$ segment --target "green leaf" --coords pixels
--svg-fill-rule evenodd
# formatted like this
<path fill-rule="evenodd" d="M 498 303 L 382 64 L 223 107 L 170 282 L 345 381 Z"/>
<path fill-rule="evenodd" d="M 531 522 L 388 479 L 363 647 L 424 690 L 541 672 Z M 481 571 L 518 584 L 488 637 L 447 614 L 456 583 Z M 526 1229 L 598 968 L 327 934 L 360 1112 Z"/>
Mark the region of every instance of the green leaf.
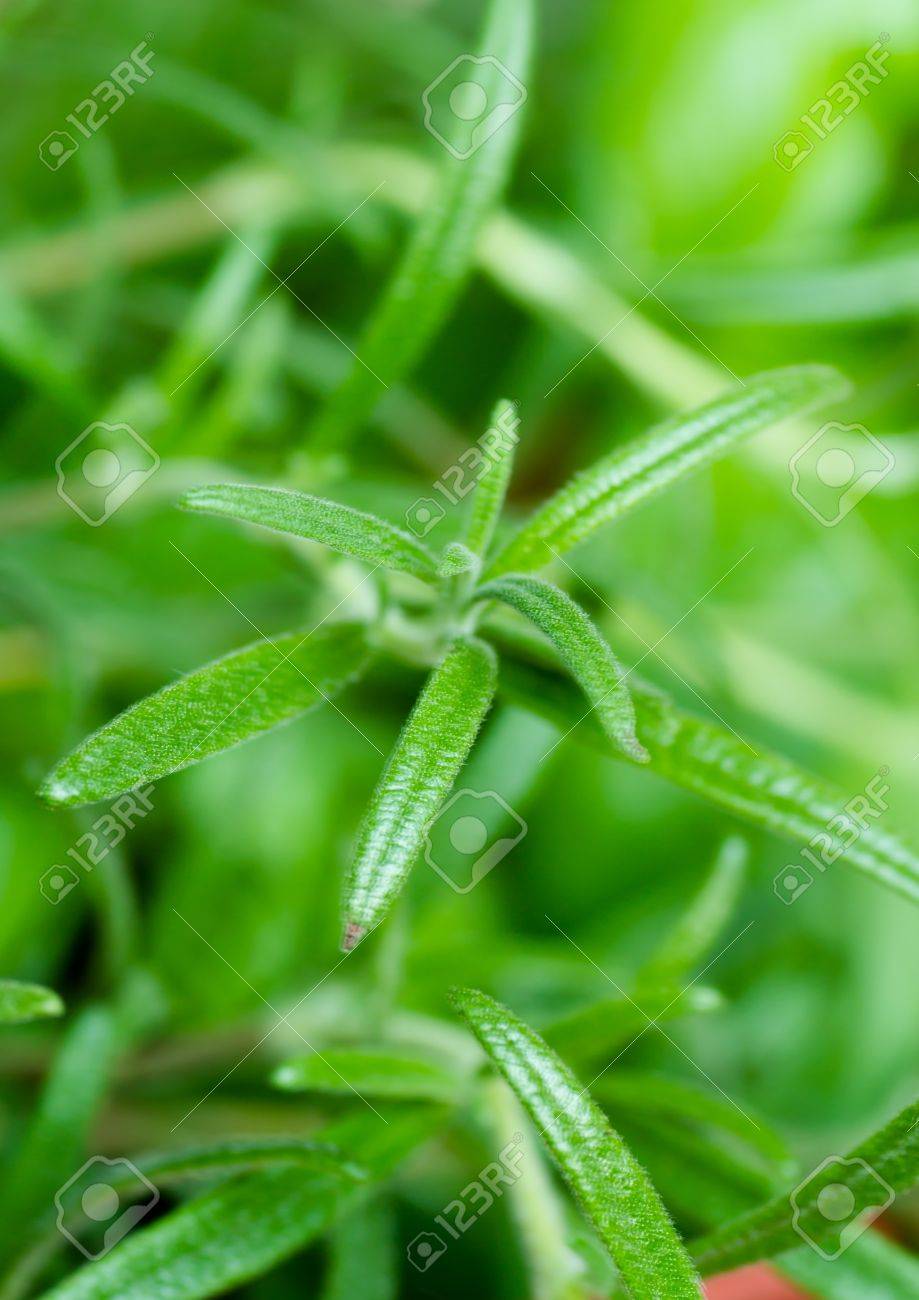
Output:
<path fill-rule="evenodd" d="M 103 1259 L 82 1268 L 46 1294 L 46 1300 L 157 1300 L 194 1300 L 219 1294 L 263 1273 L 311 1243 L 340 1217 L 358 1207 L 366 1192 L 348 1173 L 318 1173 L 295 1167 L 262 1170 L 236 1177 L 182 1206 L 150 1226 L 131 1233 Z M 373 1179 L 383 1179 L 431 1130 L 431 1117 L 414 1114 L 383 1123 L 372 1114 L 351 1127 Z"/>
<path fill-rule="evenodd" d="M 293 1058 L 278 1066 L 272 1076 L 272 1083 L 283 1090 L 353 1095 L 355 1090 L 363 1096 L 418 1100 L 455 1101 L 459 1091 L 459 1081 L 444 1069 L 425 1058 L 387 1050 L 346 1048 L 342 1049 L 324 1049 L 321 1056 L 317 1053 Z"/>
<path fill-rule="evenodd" d="M 838 820 L 850 795 L 792 762 L 764 748 L 755 752 L 737 735 L 680 709 L 665 693 L 632 676 L 629 680 L 638 724 L 638 735 L 651 756 L 647 768 L 732 814 L 791 841 L 797 854 L 816 836 L 838 860 L 915 902 L 919 901 L 919 855 L 895 833 L 881 829 L 877 822 L 869 822 L 854 841 L 847 844 L 830 826 Z M 562 677 L 535 666 L 502 658 L 501 690 L 516 702 L 598 744 L 614 757 L 622 757 L 587 717 L 582 727 L 576 725 L 583 713 L 577 693 Z"/>
<path fill-rule="evenodd" d="M 671 931 L 641 969 L 637 978 L 639 984 L 646 983 L 653 985 L 677 984 L 688 975 L 710 950 L 735 908 L 745 877 L 749 853 L 746 841 L 738 836 L 730 836 L 722 845 L 710 874 L 697 894 L 685 909 Z"/>
<path fill-rule="evenodd" d="M 843 1213 L 842 1224 L 822 1211 L 824 1189 L 840 1184 L 847 1189 L 859 1215 L 870 1208 L 886 1208 L 893 1195 L 910 1189 L 919 1179 L 919 1102 L 914 1102 L 886 1125 L 844 1157 L 831 1157 L 819 1164 L 796 1188 L 729 1222 L 692 1245 L 692 1254 L 704 1273 L 720 1272 L 756 1260 L 769 1259 L 800 1244 L 802 1231 L 820 1247 L 832 1252 L 837 1248 L 850 1217 Z"/>
<path fill-rule="evenodd" d="M 0 1258 L 8 1259 L 29 1245 L 39 1218 L 52 1203 L 55 1191 L 81 1165 L 92 1124 L 109 1083 L 119 1047 L 119 1027 L 116 1015 L 107 1007 L 96 1005 L 86 1007 L 70 1025 L 58 1051 L 30 1121 L 13 1156 L 7 1164 L 0 1190 Z"/>
<path fill-rule="evenodd" d="M 639 1116 L 660 1117 L 699 1123 L 740 1139 L 770 1161 L 790 1172 L 790 1157 L 784 1142 L 767 1127 L 764 1121 L 750 1118 L 729 1101 L 685 1080 L 643 1072 L 616 1069 L 603 1074 L 594 1084 L 594 1091 L 603 1104 L 615 1109 L 622 1108 Z"/>
<path fill-rule="evenodd" d="M 670 1020 L 687 1015 L 714 1010 L 723 1005 L 721 995 L 714 989 L 696 983 L 684 991 L 672 985 L 657 989 L 643 988 L 635 999 L 622 996 L 603 999 L 576 1010 L 552 1022 L 543 1032 L 552 1046 L 564 1056 L 590 1062 L 602 1058 L 606 1060 L 649 1032 L 649 1021 Z"/>
<path fill-rule="evenodd" d="M 54 768 L 39 792 L 50 802 L 59 805 L 83 804 L 110 798 L 145 782 L 150 782 L 258 735 L 328 700 L 359 674 L 369 658 L 363 631 L 359 625 L 341 623 L 303 632 L 293 632 L 253 643 L 208 664 L 137 703 L 91 735 Z"/>
<path fill-rule="evenodd" d="M 394 1300 L 398 1293 L 398 1274 L 396 1252 L 396 1220 L 389 1203 L 385 1198 L 377 1197 L 340 1222 L 331 1232 L 329 1269 L 322 1292 L 322 1300 Z"/>
<path fill-rule="evenodd" d="M 712 463 L 745 438 L 785 419 L 842 398 L 850 390 L 847 381 L 832 368 L 814 365 L 788 367 L 750 377 L 740 392 L 733 392 L 684 415 L 677 415 L 621 448 L 616 449 L 573 478 L 535 512 L 493 561 L 488 574 L 537 569 L 551 562 L 553 554 L 569 550 L 604 525 L 663 490 L 684 475 Z"/>
<path fill-rule="evenodd" d="M 0 1024 L 17 1024 L 43 1018 L 60 1016 L 64 1010 L 64 1004 L 55 992 L 43 986 L 18 982 L 13 980 L 0 980 Z"/>
<path fill-rule="evenodd" d="M 517 441 L 516 427 L 519 423 L 514 403 L 505 399 L 498 402 L 493 411 L 486 439 L 488 444 L 485 449 L 490 462 L 477 482 L 471 500 L 471 510 L 466 532 L 466 544 L 475 554 L 484 557 L 489 548 L 502 511 L 513 467 L 514 453 Z"/>
<path fill-rule="evenodd" d="M 648 754 L 636 736 L 635 712 L 622 667 L 586 612 L 559 588 L 539 578 L 511 574 L 486 584 L 477 594 L 480 599 L 498 599 L 513 607 L 532 621 L 557 649 L 560 658 L 583 691 L 612 743 L 637 762 L 647 762 Z"/>
<path fill-rule="evenodd" d="M 438 564 L 438 577 L 445 579 L 456 578 L 462 575 L 471 574 L 476 578 L 480 570 L 480 561 L 477 555 L 461 542 L 454 541 L 448 544 L 444 549 Z"/>
<path fill-rule="evenodd" d="M 913 1255 L 875 1231 L 868 1231 L 854 1242 L 837 1258 L 829 1261 L 821 1258 L 807 1245 L 774 1260 L 774 1267 L 806 1290 L 808 1295 L 833 1300 L 914 1300 L 919 1293 L 919 1260 Z"/>
<path fill-rule="evenodd" d="M 192 489 L 182 497 L 179 504 L 183 509 L 231 518 L 324 544 L 334 550 L 377 566 L 383 566 L 430 580 L 436 573 L 436 560 L 423 544 L 410 534 L 385 520 L 342 504 L 288 489 L 245 485 L 217 485 Z"/>
<path fill-rule="evenodd" d="M 423 845 L 426 828 L 439 809 L 463 765 L 493 698 L 497 676 L 496 657 L 490 647 L 474 637 L 458 639 L 429 677 L 394 746 L 363 822 L 345 891 L 343 948 L 348 951 L 381 920 L 405 883 L 412 864 Z"/>
<path fill-rule="evenodd" d="M 348 376 L 325 407 L 313 431 L 312 446 L 321 452 L 341 445 L 362 424 L 385 389 L 405 377 L 420 358 L 445 319 L 469 271 L 479 231 L 502 190 L 509 173 L 523 114 L 517 110 L 467 157 L 456 157 L 444 152 L 442 176 L 434 194 L 429 197 L 403 257 L 355 349 L 356 356 Z M 489 104 L 509 103 L 508 72 L 522 84 L 527 78 L 532 21 L 532 0 L 493 0 L 480 48 L 485 60 L 475 66 L 475 80 L 482 88 Z M 446 106 L 453 83 L 446 80 L 432 90 L 441 110 L 439 125 L 460 123 Z"/>
<path fill-rule="evenodd" d="M 232 1139 L 198 1145 L 178 1150 L 153 1153 L 136 1157 L 132 1162 L 144 1175 L 156 1183 L 172 1183 L 192 1179 L 210 1179 L 216 1176 L 230 1176 L 264 1166 L 287 1165 L 301 1166 L 312 1172 L 348 1177 L 359 1182 L 366 1176 L 360 1167 L 344 1159 L 340 1150 L 331 1143 L 276 1137 L 251 1138 Z M 110 1178 L 112 1187 L 130 1186 L 129 1173 L 121 1179 Z"/>
<path fill-rule="evenodd" d="M 699 1298 L 699 1280 L 663 1205 L 646 1174 L 570 1070 L 535 1032 L 495 1001 L 477 990 L 460 990 L 452 997 L 489 1056 L 531 1115 L 560 1170 L 613 1259 L 632 1296 L 639 1300 Z"/>

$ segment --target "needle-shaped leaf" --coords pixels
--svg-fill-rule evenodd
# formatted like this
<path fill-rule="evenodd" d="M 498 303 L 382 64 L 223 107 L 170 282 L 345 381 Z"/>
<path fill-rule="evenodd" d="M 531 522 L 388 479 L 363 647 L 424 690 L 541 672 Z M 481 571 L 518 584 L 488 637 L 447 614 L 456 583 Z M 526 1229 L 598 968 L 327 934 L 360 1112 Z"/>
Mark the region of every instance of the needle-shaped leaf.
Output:
<path fill-rule="evenodd" d="M 347 1169 L 319 1173 L 293 1166 L 265 1169 L 231 1179 L 178 1208 L 150 1226 L 136 1229 L 105 1257 L 81 1269 L 45 1294 L 48 1300 L 136 1300 L 194 1300 L 225 1293 L 299 1251 L 328 1229 L 339 1217 L 357 1207 L 366 1192 Z M 385 1126 L 372 1114 L 362 1124 L 361 1151 L 372 1179 L 381 1179 L 431 1132 L 431 1119 L 426 1116 L 393 1117 Z"/>
<path fill-rule="evenodd" d="M 496 658 L 490 646 L 475 638 L 459 638 L 430 675 L 395 744 L 365 816 L 345 889 L 343 948 L 349 950 L 380 921 L 400 891 L 423 844 L 426 829 L 446 797 L 469 752 L 494 696 L 497 675 Z"/>
<path fill-rule="evenodd" d="M 682 710 L 666 694 L 631 675 L 629 680 L 638 723 L 638 734 L 650 756 L 649 769 L 758 827 L 783 837 L 794 845 L 796 857 L 811 841 L 819 847 L 811 852 L 821 866 L 796 864 L 787 886 L 780 876 L 775 886 L 783 901 L 811 886 L 823 869 L 835 862 L 855 868 L 914 902 L 919 902 L 919 856 L 901 837 L 879 825 L 882 808 L 877 798 L 860 797 L 858 818 L 844 811 L 852 796 L 768 749 L 755 749 L 736 734 Z M 578 694 L 564 678 L 541 667 L 505 658 L 502 662 L 501 688 L 510 698 L 604 748 L 614 756 L 619 756 L 588 718 L 578 726 L 583 710 Z M 876 792 L 883 800 L 883 782 Z"/>
<path fill-rule="evenodd" d="M 653 496 L 683 476 L 716 460 L 745 438 L 792 415 L 800 414 L 845 396 L 849 385 L 837 371 L 825 366 L 809 365 L 783 368 L 750 377 L 739 392 L 733 392 L 691 412 L 673 417 L 635 440 L 605 456 L 575 476 L 534 513 L 497 556 L 489 570 L 491 574 L 540 568 L 551 562 L 553 555 L 574 547 L 602 526 Z"/>
<path fill-rule="evenodd" d="M 362 1096 L 453 1102 L 457 1098 L 461 1080 L 427 1058 L 381 1049 L 328 1049 L 321 1053 L 299 1056 L 281 1064 L 272 1075 L 273 1085 L 287 1091 L 328 1093 L 354 1096 L 355 1091 Z"/>
<path fill-rule="evenodd" d="M 699 1299 L 699 1282 L 692 1264 L 649 1177 L 568 1068 L 533 1030 L 491 998 L 475 989 L 455 992 L 453 999 L 484 1048 L 531 1115 L 560 1170 L 610 1254 L 634 1300 Z"/>
<path fill-rule="evenodd" d="M 475 554 L 484 557 L 489 548 L 502 511 L 513 466 L 515 448 L 518 438 L 516 430 L 519 424 L 514 403 L 503 398 L 494 409 L 487 434 L 480 442 L 486 455 L 486 464 L 481 472 L 472 495 L 469 520 L 466 531 L 466 544 Z"/>
<path fill-rule="evenodd" d="M 342 504 L 289 489 L 248 485 L 216 485 L 192 489 L 182 497 L 179 504 L 186 510 L 218 515 L 258 525 L 274 531 L 312 540 L 376 566 L 383 566 L 430 580 L 436 573 L 436 559 L 417 538 L 385 520 Z"/>
<path fill-rule="evenodd" d="M 64 1004 L 55 992 L 43 986 L 10 980 L 0 980 L 0 1025 L 17 1024 L 43 1018 L 59 1016 L 64 1012 Z"/>
<path fill-rule="evenodd" d="M 625 680 L 626 675 L 610 648 L 586 612 L 559 588 L 539 578 L 510 573 L 487 584 L 476 593 L 481 599 L 499 599 L 529 618 L 557 649 L 560 658 L 583 691 L 612 743 L 637 762 L 646 762 L 649 756 L 636 735 L 635 711 Z"/>
<path fill-rule="evenodd" d="M 358 625 L 341 623 L 252 643 L 208 664 L 142 700 L 91 735 L 53 769 L 40 791 L 53 804 L 72 805 L 107 799 L 178 770 L 264 732 L 330 699 L 361 672 L 369 657 L 363 630 Z"/>
<path fill-rule="evenodd" d="M 402 1244 L 397 1234 L 397 1227 L 391 1205 L 384 1197 L 376 1197 L 337 1224 L 330 1235 L 329 1267 L 320 1300 L 395 1300 L 399 1293 L 398 1265 Z"/>
<path fill-rule="evenodd" d="M 877 1231 L 868 1231 L 858 1238 L 838 1258 L 822 1259 L 810 1246 L 802 1246 L 776 1259 L 773 1264 L 777 1270 L 794 1281 L 810 1296 L 831 1300 L 914 1300 L 919 1293 L 919 1261 L 914 1254 L 884 1237 Z"/>
<path fill-rule="evenodd" d="M 705 1273 L 725 1271 L 755 1260 L 769 1259 L 798 1245 L 803 1237 L 832 1255 L 857 1234 L 866 1214 L 875 1216 L 891 1204 L 896 1194 L 906 1191 L 919 1181 L 919 1102 L 914 1102 L 846 1156 L 831 1156 L 820 1162 L 798 1186 L 715 1230 L 692 1245 L 692 1255 Z"/>
<path fill-rule="evenodd" d="M 587 1062 L 610 1058 L 644 1037 L 653 1023 L 716 1010 L 723 1005 L 723 999 L 716 989 L 697 983 L 683 991 L 672 985 L 655 989 L 643 988 L 637 998 L 622 996 L 606 998 L 589 1004 L 555 1020 L 545 1027 L 544 1034 L 551 1046 L 564 1056 Z"/>
<path fill-rule="evenodd" d="M 771 1131 L 762 1119 L 753 1119 L 731 1102 L 691 1082 L 667 1076 L 629 1070 L 616 1069 L 606 1072 L 593 1086 L 599 1100 L 614 1110 L 619 1108 L 649 1118 L 661 1117 L 697 1123 L 737 1137 L 771 1161 L 787 1168 L 790 1163 L 790 1154 L 779 1136 Z"/>
<path fill-rule="evenodd" d="M 402 259 L 355 348 L 356 355 L 346 380 L 328 402 L 314 430 L 312 445 L 318 450 L 333 449 L 349 439 L 387 388 L 405 376 L 418 361 L 446 317 L 471 266 L 478 232 L 508 177 L 523 114 L 532 24 L 532 0 L 493 0 L 481 43 L 481 59 L 460 55 L 425 90 L 426 123 L 444 148 L 442 175 L 421 216 Z M 490 112 L 483 122 L 469 123 L 449 106 L 457 88 L 473 80 Z"/>
<path fill-rule="evenodd" d="M 696 895 L 689 903 L 672 929 L 638 973 L 638 983 L 662 984 L 677 983 L 691 973 L 693 967 L 705 957 L 734 910 L 743 884 L 748 858 L 748 846 L 740 836 L 731 836 L 722 844 L 711 872 Z"/>

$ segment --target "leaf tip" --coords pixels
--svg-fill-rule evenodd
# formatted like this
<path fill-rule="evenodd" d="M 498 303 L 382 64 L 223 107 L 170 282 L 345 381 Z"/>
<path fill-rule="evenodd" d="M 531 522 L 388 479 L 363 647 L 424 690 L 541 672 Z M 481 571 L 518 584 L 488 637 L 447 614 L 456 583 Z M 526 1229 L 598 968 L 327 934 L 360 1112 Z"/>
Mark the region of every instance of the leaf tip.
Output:
<path fill-rule="evenodd" d="M 59 768 L 55 768 L 48 775 L 37 790 L 38 797 L 46 804 L 52 807 L 60 807 L 71 806 L 80 802 L 80 795 L 79 788 L 72 782 L 59 775 Z"/>
<path fill-rule="evenodd" d="M 342 951 L 347 954 L 351 952 L 361 941 L 367 932 L 366 927 L 358 922 L 351 920 L 347 920 L 344 927 L 340 946 Z"/>

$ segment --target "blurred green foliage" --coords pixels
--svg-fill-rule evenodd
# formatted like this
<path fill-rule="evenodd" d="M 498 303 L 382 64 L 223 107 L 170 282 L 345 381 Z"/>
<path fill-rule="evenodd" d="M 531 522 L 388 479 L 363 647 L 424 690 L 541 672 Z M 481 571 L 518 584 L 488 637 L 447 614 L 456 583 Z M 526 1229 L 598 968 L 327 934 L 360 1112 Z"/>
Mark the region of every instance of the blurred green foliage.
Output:
<path fill-rule="evenodd" d="M 412 375 L 386 392 L 338 459 L 311 457 L 309 438 L 402 251 L 445 153 L 422 125 L 421 92 L 458 53 L 474 47 L 480 6 L 412 0 L 118 4 L 13 0 L 0 16 L 4 84 L 0 270 L 0 753 L 0 975 L 51 986 L 68 1008 L 63 1022 L 3 1028 L 1 1139 L 11 1161 L 28 1135 L 39 1085 L 101 999 L 120 1022 L 121 1064 L 82 1149 L 114 1156 L 238 1135 L 307 1134 L 360 1102 L 282 1094 L 267 1085 L 272 1069 L 304 1048 L 402 1036 L 448 1058 L 471 1051 L 446 998 L 452 983 L 485 987 L 541 1028 L 611 989 L 548 917 L 618 981 L 634 977 L 698 891 L 732 820 L 685 792 L 568 739 L 539 761 L 560 733 L 524 711 L 500 704 L 482 731 L 469 783 L 498 791 L 528 822 L 527 837 L 472 893 L 456 895 L 426 868 L 416 869 L 395 921 L 340 965 L 337 902 L 362 811 L 422 677 L 413 667 L 384 665 L 340 702 L 359 731 L 330 708 L 163 782 L 123 843 L 54 906 L 38 886 L 99 812 L 51 812 L 34 795 L 47 770 L 84 735 L 141 696 L 252 638 L 250 622 L 272 634 L 320 620 L 361 580 L 361 567 L 315 548 L 177 512 L 183 490 L 218 480 L 310 485 L 397 522 L 481 430 L 501 393 L 518 401 L 523 424 L 510 510 L 521 515 L 594 457 L 751 372 L 806 360 L 836 364 L 855 384 L 833 418 L 865 426 L 893 452 L 896 468 L 835 528 L 823 528 L 791 493 L 788 457 L 819 425 L 770 432 L 589 542 L 556 578 L 590 609 L 619 654 L 694 710 L 786 754 L 854 795 L 886 767 L 891 821 L 917 844 L 916 540 L 919 12 L 904 0 L 610 5 L 594 0 L 539 5 L 536 51 L 504 216 L 491 224 L 463 293 Z M 919 962 L 909 903 L 835 867 L 786 908 L 771 884 L 795 847 L 754 831 L 750 873 L 704 978 L 723 995 L 716 1007 L 666 1028 L 729 1096 L 766 1117 L 808 1168 L 828 1150 L 848 1150 L 914 1095 Z M 495 1143 L 480 1115 L 465 1115 L 394 1180 L 394 1201 L 351 1230 L 372 1259 L 395 1216 L 403 1293 L 432 1294 L 403 1260 L 404 1246 L 492 1155 Z M 162 458 L 151 480 L 101 527 L 91 528 L 55 493 L 55 460 L 93 420 L 128 421 Z M 432 1275 L 439 1295 L 529 1295 L 507 1204 L 498 1205 Z M 791 172 L 776 163 L 772 147 L 885 31 L 887 77 Z M 41 165 L 40 144 L 142 40 L 154 50 L 153 76 L 57 170 Z M 264 1300 L 297 1294 L 326 1267 L 319 1247 L 237 1292 Z M 622 1064 L 699 1083 L 698 1071 L 660 1033 L 645 1033 Z M 26 1295 L 83 1262 L 69 1247 L 8 1292 Z M 585 1227 L 566 1217 L 565 1239 L 593 1261 Z M 914 1243 L 917 1210 L 904 1198 L 895 1226 Z M 343 1276 L 348 1219 L 334 1242 L 332 1278 Z M 634 1150 L 651 1165 L 655 1142 L 636 1123 Z M 665 1197 L 681 1228 L 698 1229 L 687 1207 Z M 289 1026 L 271 1027 L 309 992 Z"/>

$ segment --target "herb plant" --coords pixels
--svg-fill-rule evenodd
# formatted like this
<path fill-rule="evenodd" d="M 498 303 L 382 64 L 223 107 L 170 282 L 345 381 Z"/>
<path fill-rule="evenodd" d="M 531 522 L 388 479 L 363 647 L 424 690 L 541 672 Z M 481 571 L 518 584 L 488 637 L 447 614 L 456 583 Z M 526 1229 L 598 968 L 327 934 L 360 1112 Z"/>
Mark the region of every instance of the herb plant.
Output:
<path fill-rule="evenodd" d="M 774 459 L 794 468 L 823 428 L 857 429 L 842 420 L 907 390 L 910 302 L 899 244 L 845 262 L 877 194 L 839 203 L 842 152 L 793 204 L 765 174 L 731 207 L 745 177 L 746 144 L 684 177 L 680 133 L 660 145 L 663 105 L 695 111 L 681 60 L 717 27 L 731 68 L 751 29 L 707 0 L 648 13 L 490 0 L 474 46 L 463 7 L 310 0 L 307 17 L 230 2 L 181 19 L 162 9 L 163 51 L 117 58 L 131 15 L 97 15 L 114 48 L 47 35 L 25 4 L 0 21 L 0 58 L 57 68 L 67 131 L 37 132 L 49 178 L 81 177 L 59 220 L 0 249 L 0 351 L 10 452 L 2 527 L 20 543 L 0 560 L 0 684 L 12 783 L 0 796 L 1 1110 L 0 1300 L 161 1300 L 494 1296 L 498 1300 L 691 1300 L 719 1274 L 711 1294 L 905 1300 L 919 1294 L 914 1188 L 919 1179 L 911 909 L 919 899 L 919 855 L 886 807 L 908 822 L 912 611 L 892 548 L 907 549 L 912 462 L 863 472 L 883 491 L 798 507 Z M 803 207 L 838 213 L 803 293 L 789 266 L 760 271 Z M 695 251 L 750 200 L 749 261 L 696 263 Z M 639 276 L 617 252 L 651 237 L 691 249 L 663 276 Z M 92 514 L 108 442 L 118 429 L 133 474 Z M 851 140 L 860 181 L 874 93 L 822 154 Z M 765 7 L 756 30 L 784 51 L 787 14 Z M 797 181 L 803 127 L 769 165 Z M 759 113 L 731 103 L 725 129 L 757 135 Z M 801 66 L 823 76 L 824 49 L 801 29 Z M 652 180 L 691 214 L 686 229 L 654 195 Z M 792 73 L 762 55 L 774 96 Z M 709 116 L 719 95 L 708 81 L 694 93 Z M 709 597 L 736 584 L 729 618 Z M 704 604 L 706 639 L 683 633 Z M 70 483 L 76 443 L 88 482 Z M 45 117 L 24 97 L 31 134 Z"/>

